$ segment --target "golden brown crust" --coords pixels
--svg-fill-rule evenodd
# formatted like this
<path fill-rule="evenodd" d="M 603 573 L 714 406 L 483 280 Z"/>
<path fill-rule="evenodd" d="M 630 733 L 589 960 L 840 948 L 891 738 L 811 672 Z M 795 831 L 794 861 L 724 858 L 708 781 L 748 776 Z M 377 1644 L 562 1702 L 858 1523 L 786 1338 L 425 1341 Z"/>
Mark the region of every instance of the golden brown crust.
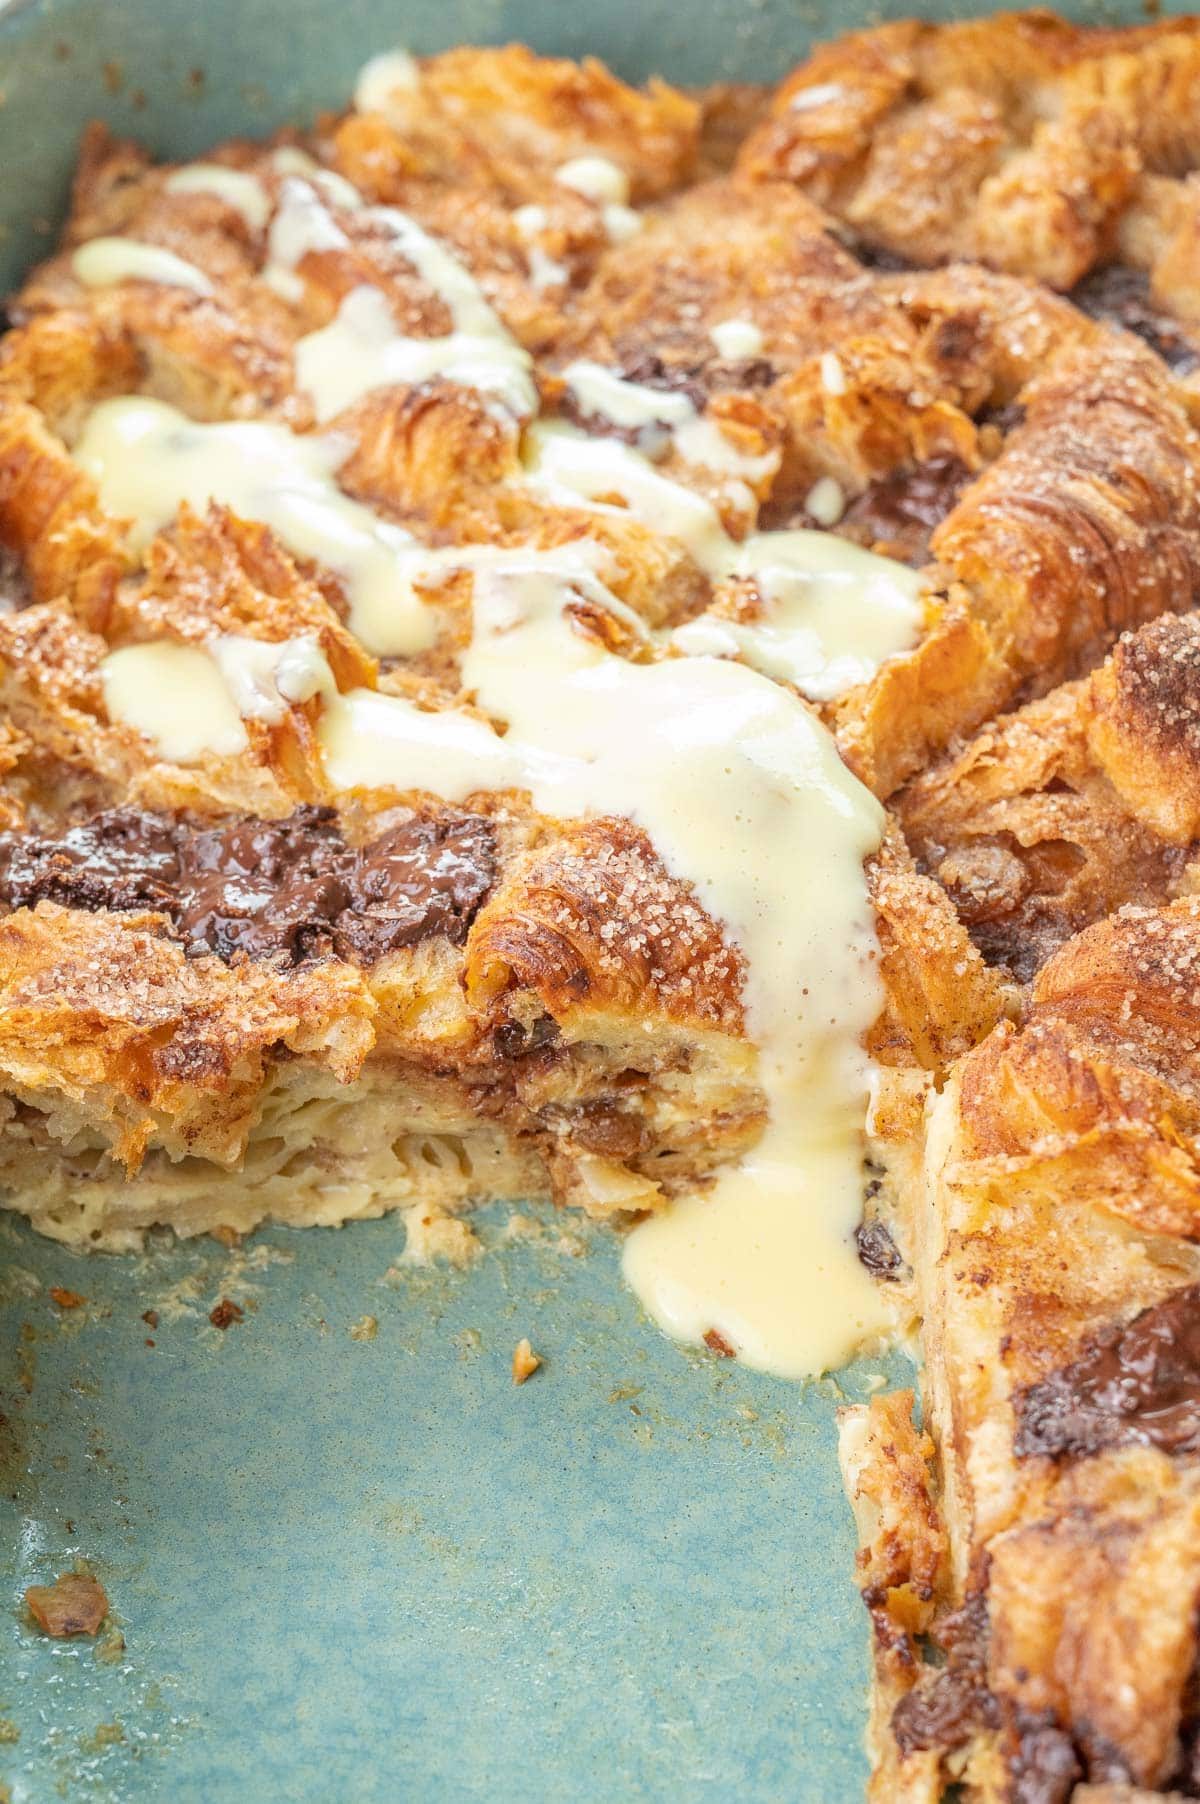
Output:
<path fill-rule="evenodd" d="M 134 1171 L 151 1139 L 177 1153 L 193 1152 L 226 1166 L 239 1157 L 253 1118 L 267 1055 L 279 1046 L 307 1055 L 346 1080 L 355 1074 L 372 1042 L 370 997 L 357 973 L 335 963 L 284 974 L 262 965 L 230 970 L 216 960 L 192 961 L 136 917 L 87 914 L 43 903 L 0 921 L 0 1064 L 10 1094 L 38 1098 L 66 1123 L 85 1120 L 103 1125 L 117 1157 Z"/>
<path fill-rule="evenodd" d="M 1169 1790 L 1188 1766 L 1194 1638 L 1200 1476 L 1188 1441 L 1158 1442 L 1136 1414 L 1121 1418 L 1109 1393 L 1071 1392 L 1071 1374 L 1097 1338 L 1157 1307 L 1187 1308 L 1198 1273 L 1198 992 L 1200 911 L 1187 899 L 1160 911 L 1128 908 L 1073 940 L 1039 974 L 1022 1028 L 1001 1027 L 969 1057 L 930 1111 L 926 1197 L 918 1213 L 915 1260 L 928 1366 L 926 1399 L 938 1445 L 953 1576 L 950 1603 L 969 1602 L 969 1630 L 933 1627 L 953 1648 L 945 1678 L 927 1677 L 895 1714 L 892 1760 L 930 1751 L 970 1774 L 969 1797 L 1023 1796 L 1018 1780 L 1043 1765 L 1073 1780 L 1120 1776 L 1154 1790 Z"/>
<path fill-rule="evenodd" d="M 1143 174 L 1181 175 L 1200 157 L 1194 124 L 1194 100 L 1200 62 L 1195 20 L 1184 18 L 1132 30 L 1076 27 L 1046 11 L 1031 11 L 941 27 L 912 21 L 859 32 L 821 48 L 777 89 L 770 116 L 744 144 L 739 166 L 755 179 L 786 176 L 842 217 L 867 243 L 926 264 L 967 256 L 1068 288 L 1112 248 L 1122 213 L 1134 201 Z"/>
<path fill-rule="evenodd" d="M 403 176 L 451 185 L 493 187 L 512 202 L 535 198 L 558 168 L 582 154 L 606 156 L 627 171 L 636 200 L 654 197 L 684 182 L 694 167 L 700 116 L 697 103 L 658 80 L 641 92 L 629 88 L 593 57 L 577 63 L 537 55 L 524 46 L 515 44 L 496 49 L 462 48 L 420 60 L 421 81 L 410 87 L 400 86 L 387 97 L 384 121 L 391 127 L 397 159 L 403 158 Z M 369 114 L 345 121 L 347 129 L 367 119 L 374 125 L 381 116 Z"/>
<path fill-rule="evenodd" d="M 1200 591 L 1196 440 L 1174 389 L 1155 359 L 1137 349 L 1072 351 L 1019 392 L 1025 416 L 998 457 L 933 535 L 932 553 L 966 585 L 1011 676 L 1045 687 L 1045 672 L 1065 677 L 1095 661 L 1117 633 L 1162 613 L 1191 606 Z"/>
<path fill-rule="evenodd" d="M 480 1006 L 493 1007 L 508 991 L 532 991 L 561 1025 L 577 1010 L 627 1017 L 662 1015 L 739 1034 L 744 1027 L 741 1000 L 744 962 L 685 886 L 670 877 L 643 834 L 625 820 L 609 818 L 570 825 L 549 846 L 536 848 L 514 864 L 477 919 L 470 942 L 466 972 L 467 995 Z"/>
<path fill-rule="evenodd" d="M 981 1040 L 1003 1012 L 1003 989 L 962 930 L 942 888 L 917 870 L 900 832 L 890 823 L 879 851 L 867 864 L 869 891 L 876 914 L 881 970 L 886 998 L 884 1009 L 867 1039 L 871 1054 L 883 1065 L 916 1065 L 926 1071 L 939 1072 Z"/>
<path fill-rule="evenodd" d="M 826 712 L 847 757 L 881 795 L 1022 687 L 1041 687 L 1096 660 L 1123 626 L 1190 599 L 1193 448 L 1183 394 L 1154 358 L 1031 286 L 968 268 L 904 276 L 865 269 L 838 239 L 829 216 L 790 184 L 718 175 L 674 194 L 695 170 L 701 109 L 662 88 L 638 96 L 592 64 L 578 69 L 509 49 L 426 60 L 417 88 L 387 96 L 382 111 L 326 121 L 311 146 L 375 198 L 401 205 L 464 258 L 511 329 L 537 350 L 545 406 L 564 408 L 563 366 L 582 355 L 634 376 L 649 344 L 665 387 L 681 381 L 731 450 L 761 469 L 740 498 L 714 473 L 669 456 L 670 476 L 712 500 L 729 531 L 794 521 L 814 480 L 832 477 L 851 502 L 942 457 L 962 467 L 933 538 L 922 643 Z M 0 650 L 13 730 L 7 810 L 53 825 L 56 795 L 220 815 L 241 809 L 272 817 L 325 794 L 309 705 L 292 706 L 279 726 L 248 722 L 249 755 L 184 770 L 107 718 L 98 671 L 108 649 L 151 638 L 201 645 L 214 633 L 318 639 L 341 690 L 376 683 L 436 708 L 455 702 L 471 581 L 453 571 L 421 588 L 440 635 L 432 651 L 379 673 L 349 634 L 340 576 L 288 557 L 270 532 L 219 509 L 181 516 L 135 561 L 68 452 L 91 405 L 116 392 L 156 394 L 201 419 L 260 415 L 303 429 L 312 416 L 292 368 L 292 346 L 364 279 L 381 288 L 402 330 L 444 332 L 447 306 L 372 216 L 330 187 L 319 198 L 334 228 L 299 257 L 292 300 L 261 280 L 266 234 L 217 193 L 176 191 L 142 153 L 95 130 L 84 145 L 64 252 L 30 280 L 0 358 L 0 529 L 41 605 L 0 623 Z M 510 797 L 492 802 L 512 825 L 499 881 L 461 961 L 477 1020 L 444 1003 L 427 1013 L 471 1060 L 497 1027 L 549 1015 L 561 1035 L 657 1016 L 677 1059 L 680 1033 L 741 1035 L 739 958 L 629 829 L 613 822 L 564 831 Z M 551 502 L 522 481 L 518 430 L 469 390 L 437 382 L 369 394 L 336 422 L 353 446 L 338 475 L 348 491 L 431 542 L 552 545 L 599 539 L 614 592 L 655 627 L 728 602 L 684 549 L 634 521 Z M 890 839 L 872 869 L 888 996 L 874 1050 L 897 1070 L 941 1070 L 994 1022 L 1003 998 L 930 882 Z M 196 262 L 214 285 L 207 297 L 135 281 L 89 292 L 72 275 L 68 250 L 99 232 L 130 234 Z M 650 210 L 637 237 L 609 245 L 599 206 L 554 179 L 580 147 L 615 159 Z M 516 201 L 542 207 L 539 244 L 567 270 L 563 292 L 538 290 L 511 215 Z M 233 143 L 215 156 L 258 181 L 271 208 L 288 178 L 268 147 Z M 764 342 L 761 357 L 733 362 L 717 353 L 710 328 L 748 308 Z M 392 1023 L 413 1007 L 412 973 L 395 967 L 384 1013 Z M 602 931 L 618 898 L 637 928 L 615 950 Z M 750 117 L 746 97 L 711 97 L 709 120 Z M 1081 536 L 1090 548 L 1082 608 L 1072 548 Z M 426 1058 L 421 1032 L 394 1041 L 406 1059 Z M 880 1129 L 898 1135 L 916 1089 Z M 734 1113 L 751 1120 L 758 1105 L 748 1091 Z"/>
<path fill-rule="evenodd" d="M 871 1620 L 875 1679 L 867 1741 L 873 1767 L 869 1797 L 880 1804 L 937 1797 L 938 1753 L 933 1749 L 902 1757 L 891 1731 L 892 1712 L 921 1676 L 921 1663 L 916 1653 L 918 1638 L 926 1634 L 947 1586 L 945 1529 L 935 1495 L 935 1446 L 930 1436 L 918 1430 L 913 1421 L 914 1395 L 910 1390 L 872 1398 L 869 1404 L 841 1411 L 839 1419 L 839 1450 L 845 1485 L 855 1516 L 859 1540 L 855 1574 Z"/>
<path fill-rule="evenodd" d="M 921 864 L 945 886 L 977 943 L 991 960 L 1025 980 L 1072 934 L 1128 902 L 1157 903 L 1190 886 L 1194 842 L 1199 828 L 1200 618 L 1166 615 L 1121 640 L 1109 659 L 1090 678 L 1068 685 L 985 728 L 958 753 L 917 778 L 896 802 L 899 818 Z"/>

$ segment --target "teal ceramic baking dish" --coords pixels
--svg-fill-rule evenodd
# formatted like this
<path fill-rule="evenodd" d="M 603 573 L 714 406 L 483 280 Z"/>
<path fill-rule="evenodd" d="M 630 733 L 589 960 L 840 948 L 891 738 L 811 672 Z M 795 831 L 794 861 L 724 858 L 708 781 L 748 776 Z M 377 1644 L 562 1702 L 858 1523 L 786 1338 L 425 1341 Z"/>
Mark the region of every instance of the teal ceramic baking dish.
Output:
<path fill-rule="evenodd" d="M 0 1219 L 0 1797 L 29 1801 L 347 1804 L 621 1800 L 836 1804 L 862 1797 L 866 1632 L 852 1583 L 852 1536 L 835 1465 L 834 1407 L 909 1374 L 900 1354 L 802 1389 L 665 1343 L 620 1285 L 615 1248 L 602 1233 L 550 1221 L 518 1244 L 485 1215 L 486 1256 L 470 1272 L 396 1273 L 404 1232 L 397 1220 L 301 1234 L 273 1231 L 232 1254 L 209 1241 L 129 1259 L 81 1259 Z M 173 158 L 193 155 L 220 137 L 305 119 L 342 99 L 366 56 L 401 41 L 417 51 L 519 38 L 546 52 L 601 55 L 627 78 L 659 72 L 680 84 L 780 76 L 815 38 L 908 9 L 803 0 L 406 0 L 19 0 L 0 9 L 0 284 L 10 286 L 55 232 L 80 127 L 95 115 Z M 23 1590 L 85 1560 L 108 1588 L 115 1626 L 96 1644 L 45 1642 L 27 1626 Z M 507 1362 L 525 1333 L 547 1360 L 537 1382 L 514 1392 Z M 207 1322 L 210 1307 L 231 1289 L 246 1302 L 245 1320 L 223 1335 Z M 49 1294 L 57 1285 L 86 1299 L 64 1311 Z M 990 9 L 928 6 L 944 16 Z"/>

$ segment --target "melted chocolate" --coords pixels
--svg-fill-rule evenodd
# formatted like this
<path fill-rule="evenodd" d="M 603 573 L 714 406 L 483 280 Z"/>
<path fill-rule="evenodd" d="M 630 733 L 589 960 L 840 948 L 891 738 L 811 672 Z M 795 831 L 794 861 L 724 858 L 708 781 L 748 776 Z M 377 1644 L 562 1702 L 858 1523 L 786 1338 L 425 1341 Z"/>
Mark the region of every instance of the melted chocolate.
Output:
<path fill-rule="evenodd" d="M 898 471 L 874 482 L 848 506 L 841 527 L 854 529 L 853 536 L 866 542 L 881 542 L 898 547 L 911 564 L 926 562 L 930 535 L 951 510 L 973 474 L 963 461 L 952 454 L 941 454 L 909 471 Z"/>
<path fill-rule="evenodd" d="M 190 953 L 214 952 L 227 961 L 239 952 L 254 958 L 283 956 L 292 963 L 331 952 L 364 963 L 438 933 L 460 944 L 495 877 L 495 842 L 490 824 L 480 816 L 413 817 L 362 848 L 348 846 L 330 809 L 302 807 L 285 821 L 246 819 L 203 827 L 131 809 L 110 810 L 54 839 L 12 833 L 0 835 L 0 902 L 14 909 L 45 899 L 81 909 L 151 909 L 164 913 Z"/>
<path fill-rule="evenodd" d="M 369 960 L 437 933 L 461 945 L 482 902 L 495 881 L 495 842 L 491 824 L 480 816 L 451 816 L 432 819 L 418 818 L 405 823 L 360 851 L 351 885 L 350 909 L 338 922 L 339 937 L 362 960 Z"/>
<path fill-rule="evenodd" d="M 335 923 L 350 905 L 350 878 L 356 855 L 341 838 L 331 813 L 306 807 L 284 821 L 243 820 L 194 832 L 181 845 L 179 890 L 172 911 L 178 931 L 191 951 L 213 950 L 226 960 L 240 950 L 255 958 L 284 951 L 295 961 L 330 948 Z"/>
<path fill-rule="evenodd" d="M 949 1751 L 964 1744 L 980 1726 L 994 1725 L 998 1718 L 997 1704 L 987 1685 L 987 1649 L 989 1630 L 986 1597 L 980 1593 L 945 1620 L 937 1631 L 937 1640 L 947 1654 L 946 1664 L 931 1679 L 910 1691 L 897 1704 L 892 1717 L 893 1734 L 902 1753 L 933 1748 Z"/>
<path fill-rule="evenodd" d="M 703 413 L 711 392 L 726 389 L 753 389 L 768 386 L 775 380 L 776 370 L 766 358 L 672 363 L 655 352 L 645 352 L 612 372 L 619 379 L 664 393 L 686 396 L 698 413 Z M 667 421 L 651 421 L 635 426 L 622 426 L 600 411 L 585 409 L 570 389 L 565 390 L 558 404 L 560 414 L 587 432 L 621 440 L 652 457 L 664 455 L 669 445 L 670 425 Z"/>
<path fill-rule="evenodd" d="M 1023 425 L 1027 416 L 1027 410 L 1021 402 L 1014 399 L 997 406 L 986 406 L 977 416 L 977 424 L 981 427 L 989 426 L 1005 437 Z"/>
<path fill-rule="evenodd" d="M 1015 1449 L 1019 1457 L 1039 1455 L 1057 1459 L 1084 1457 L 1110 1448 L 1134 1445 L 1152 1446 L 1170 1454 L 1186 1455 L 1200 1451 L 1200 1285 L 1191 1285 L 1141 1312 L 1127 1324 L 1113 1324 L 1095 1337 L 1080 1358 L 1014 1395 L 1017 1426 Z"/>
<path fill-rule="evenodd" d="M 854 240 L 847 246 L 864 267 L 882 273 L 906 273 L 922 267 L 899 253 L 881 244 L 871 244 L 862 240 Z"/>
<path fill-rule="evenodd" d="M 699 412 L 704 409 L 707 397 L 702 378 L 702 365 L 669 362 L 657 353 L 648 351 L 630 360 L 616 372 L 625 381 L 645 387 L 685 396 Z"/>
<path fill-rule="evenodd" d="M 1152 298 L 1147 275 L 1143 271 L 1112 265 L 1089 274 L 1070 294 L 1070 300 L 1093 319 L 1128 330 L 1141 338 L 1171 367 L 1181 374 L 1186 374 L 1200 364 L 1200 347 L 1190 333 Z"/>
<path fill-rule="evenodd" d="M 615 439 L 656 460 L 664 457 L 669 446 L 670 424 L 664 420 L 653 420 L 634 425 L 620 424 L 601 411 L 584 407 L 572 390 L 566 389 L 558 402 L 559 415 L 590 435 Z"/>
<path fill-rule="evenodd" d="M 539 1016 L 528 1028 L 514 1020 L 505 1021 L 496 1028 L 493 1037 L 493 1045 L 497 1057 L 506 1060 L 522 1057 L 554 1042 L 560 1036 L 557 1022 L 549 1015 Z"/>
<path fill-rule="evenodd" d="M 176 832 L 173 821 L 130 808 L 109 810 L 66 830 L 58 840 L 11 832 L 0 834 L 0 901 L 10 909 L 31 906 L 42 899 L 77 908 L 125 910 L 166 908 L 179 877 Z"/>

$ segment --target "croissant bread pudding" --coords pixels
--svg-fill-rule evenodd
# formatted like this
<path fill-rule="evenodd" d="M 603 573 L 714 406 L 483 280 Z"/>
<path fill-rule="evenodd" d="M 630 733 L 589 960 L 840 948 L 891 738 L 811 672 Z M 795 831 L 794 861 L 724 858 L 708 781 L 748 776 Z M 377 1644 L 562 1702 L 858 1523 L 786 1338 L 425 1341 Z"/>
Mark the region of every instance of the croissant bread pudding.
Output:
<path fill-rule="evenodd" d="M 918 1326 L 922 1388 L 843 1413 L 843 1457 L 873 1638 L 872 1798 L 1038 1804 L 1200 1794 L 1200 23 L 1081 30 L 1040 11 L 951 26 L 893 23 L 819 49 L 774 91 L 630 89 L 604 70 L 507 49 L 377 57 L 344 114 L 171 168 L 95 126 L 84 141 L 63 243 L 11 301 L 0 370 L 0 1195 L 42 1231 L 78 1248 L 132 1249 L 155 1223 L 184 1236 L 405 1212 L 412 1244 L 453 1252 L 472 1202 L 543 1197 L 613 1220 L 636 1293 L 670 1333 L 789 1376 L 817 1372 Z"/>

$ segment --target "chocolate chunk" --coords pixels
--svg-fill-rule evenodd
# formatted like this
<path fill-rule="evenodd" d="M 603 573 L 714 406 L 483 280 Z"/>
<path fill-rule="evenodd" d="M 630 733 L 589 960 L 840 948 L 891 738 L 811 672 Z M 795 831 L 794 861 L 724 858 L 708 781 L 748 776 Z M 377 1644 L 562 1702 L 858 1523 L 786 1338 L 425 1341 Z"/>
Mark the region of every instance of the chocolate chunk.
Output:
<path fill-rule="evenodd" d="M 702 366 L 694 364 L 671 363 L 655 352 L 648 351 L 628 362 L 618 373 L 623 380 L 645 387 L 685 396 L 699 412 L 703 410 L 707 399 L 707 391 L 702 379 Z"/>
<path fill-rule="evenodd" d="M 850 536 L 866 544 L 882 543 L 892 547 L 909 562 L 917 566 L 927 560 L 930 535 L 956 504 L 959 495 L 973 474 L 962 460 L 951 454 L 940 454 L 911 470 L 898 471 L 876 481 L 850 503 L 841 523 L 841 530 L 851 529 Z"/>
<path fill-rule="evenodd" d="M 517 1021 L 511 1020 L 500 1023 L 493 1035 L 493 1046 L 497 1057 L 508 1060 L 517 1058 L 537 1050 L 557 1039 L 560 1031 L 557 1023 L 551 1015 L 541 1015 L 527 1028 Z"/>
<path fill-rule="evenodd" d="M 881 244 L 874 244 L 852 236 L 843 240 L 852 253 L 864 267 L 882 273 L 902 273 L 914 270 L 921 267 L 899 253 Z"/>
<path fill-rule="evenodd" d="M 1200 342 L 1152 298 L 1148 276 L 1142 271 L 1117 265 L 1111 265 L 1091 273 L 1071 291 L 1069 298 L 1083 311 L 1095 320 L 1130 331 L 1140 337 L 1173 369 L 1183 376 L 1200 364 Z"/>
<path fill-rule="evenodd" d="M 1017 1423 L 1015 1450 L 1020 1458 L 1038 1455 L 1056 1459 L 1084 1457 L 1110 1448 L 1134 1445 L 1152 1446 L 1170 1454 L 1189 1455 L 1200 1451 L 1200 1285 L 1191 1285 L 1139 1313 L 1127 1324 L 1113 1324 L 1094 1337 L 1079 1359 L 1014 1394 Z"/>
<path fill-rule="evenodd" d="M 482 817 L 453 814 L 432 818 L 414 816 L 360 849 L 345 843 L 332 810 L 309 806 L 278 822 L 250 818 L 197 827 L 171 817 L 116 809 L 67 830 L 57 839 L 17 833 L 0 834 L 0 904 L 16 909 L 46 899 L 80 909 L 151 909 L 165 914 L 190 953 L 214 952 L 227 961 L 239 953 L 255 958 L 282 957 L 293 963 L 332 952 L 366 963 L 437 933 L 460 944 L 495 877 L 495 847 L 492 826 Z"/>
<path fill-rule="evenodd" d="M 649 354 L 612 373 L 620 379 L 668 394 L 684 395 L 701 414 L 712 391 L 764 386 L 775 378 L 772 366 L 761 359 L 687 365 L 670 365 L 657 355 Z M 651 419 L 635 425 L 621 425 L 599 409 L 587 409 L 569 387 L 558 402 L 560 414 L 588 433 L 618 439 L 655 461 L 665 456 L 670 448 L 672 425 L 667 419 Z"/>
<path fill-rule="evenodd" d="M 980 427 L 991 426 L 996 432 L 1005 437 L 1023 425 L 1027 416 L 1027 410 L 1021 402 L 1014 399 L 997 406 L 985 407 L 976 417 L 977 423 Z"/>
<path fill-rule="evenodd" d="M 180 890 L 173 912 L 179 933 L 191 947 L 205 946 L 226 960 L 239 950 L 254 958 L 284 952 L 295 962 L 330 949 L 332 923 L 350 905 L 350 875 L 356 856 L 340 837 L 332 811 L 306 806 L 284 821 L 247 820 L 195 832 L 182 844 Z"/>
<path fill-rule="evenodd" d="M 656 352 L 644 352 L 611 372 L 618 379 L 666 394 L 685 396 L 698 413 L 703 413 L 711 394 L 722 391 L 756 389 L 768 386 L 777 378 L 774 366 L 766 358 L 724 359 L 714 355 L 697 362 L 691 346 L 688 360 L 672 362 Z M 621 440 L 654 459 L 664 456 L 670 446 L 671 423 L 665 420 L 652 420 L 636 425 L 621 425 L 599 410 L 587 410 L 569 387 L 558 402 L 560 414 L 587 432 Z"/>
<path fill-rule="evenodd" d="M 620 373 L 625 380 L 647 387 L 687 395 L 698 411 L 702 411 L 711 392 L 718 389 L 755 389 L 769 386 L 776 378 L 777 372 L 769 359 L 761 356 L 739 359 L 707 358 L 702 362 L 671 362 L 656 353 L 647 352 L 625 365 Z"/>
<path fill-rule="evenodd" d="M 656 461 L 664 457 L 669 447 L 670 425 L 665 421 L 653 420 L 634 425 L 620 424 L 602 412 L 584 407 L 572 390 L 566 389 L 558 402 L 559 414 L 587 434 L 618 440 Z"/>
<path fill-rule="evenodd" d="M 174 823 L 166 818 L 127 808 L 107 811 L 66 830 L 59 840 L 11 832 L 0 834 L 0 902 L 10 909 L 32 906 L 45 899 L 74 908 L 128 910 L 165 908 L 179 877 Z"/>
<path fill-rule="evenodd" d="M 370 960 L 438 933 L 461 945 L 475 915 L 495 879 L 495 844 L 491 824 L 477 815 L 411 819 L 359 852 L 351 881 L 349 906 L 336 923 L 339 950 L 344 942 L 362 960 Z"/>
<path fill-rule="evenodd" d="M 885 1223 L 879 1218 L 861 1221 L 854 1232 L 859 1261 L 874 1278 L 895 1281 L 900 1274 L 902 1260 L 891 1234 Z"/>
<path fill-rule="evenodd" d="M 993 1726 L 998 1720 L 997 1704 L 987 1685 L 987 1651 L 989 1628 L 986 1598 L 981 1592 L 944 1620 L 936 1632 L 936 1640 L 946 1653 L 946 1665 L 899 1700 L 892 1717 L 893 1734 L 902 1753 L 933 1748 L 949 1751 L 964 1744 L 982 1726 Z"/>

